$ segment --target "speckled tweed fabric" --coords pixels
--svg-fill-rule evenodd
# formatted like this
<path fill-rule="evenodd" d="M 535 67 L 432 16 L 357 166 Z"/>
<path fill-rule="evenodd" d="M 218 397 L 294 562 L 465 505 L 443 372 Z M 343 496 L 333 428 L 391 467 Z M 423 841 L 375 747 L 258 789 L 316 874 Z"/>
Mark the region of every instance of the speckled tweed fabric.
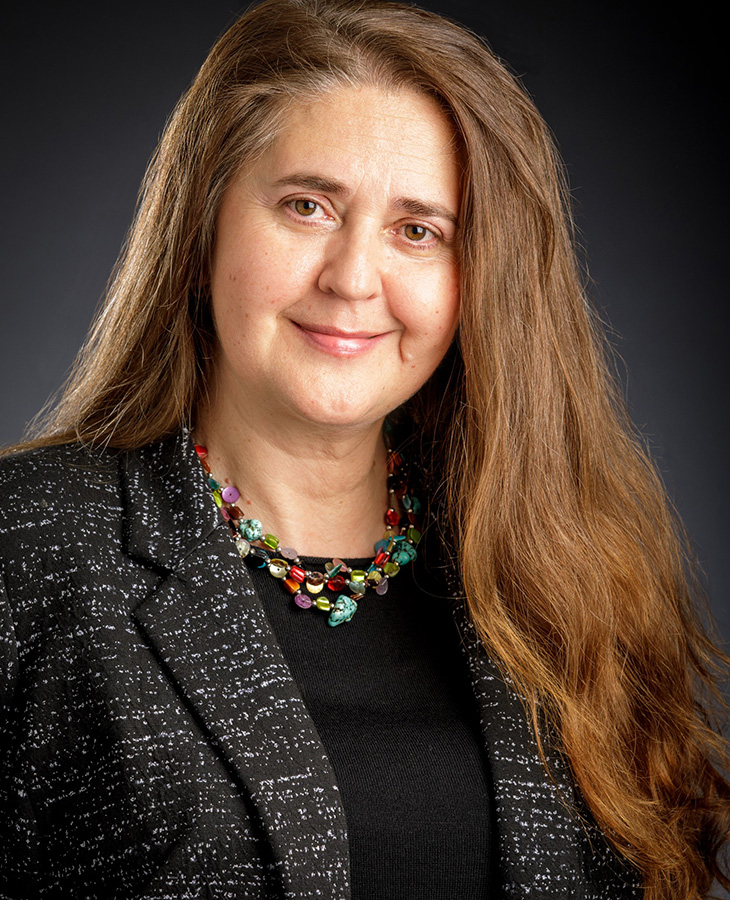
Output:
<path fill-rule="evenodd" d="M 346 824 L 330 764 L 249 579 L 206 488 L 189 442 L 182 436 L 129 453 L 90 453 L 76 446 L 40 450 L 0 461 L 0 767 L 0 898 L 130 898 L 349 898 Z M 635 898 L 641 893 L 598 833 L 585 833 L 545 774 L 518 701 L 477 646 L 468 625 L 457 611 L 481 712 L 485 745 L 494 783 L 503 885 L 500 896 L 510 898 Z M 557 769 L 564 794 L 572 793 Z"/>

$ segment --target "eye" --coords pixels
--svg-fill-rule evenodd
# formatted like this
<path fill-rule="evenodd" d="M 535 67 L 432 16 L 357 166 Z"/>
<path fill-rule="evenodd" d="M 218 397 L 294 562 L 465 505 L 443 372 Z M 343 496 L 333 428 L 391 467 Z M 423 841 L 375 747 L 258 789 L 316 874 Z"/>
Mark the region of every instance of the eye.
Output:
<path fill-rule="evenodd" d="M 316 212 L 320 205 L 309 199 L 295 199 L 291 204 L 296 213 L 303 217 L 311 217 Z"/>
<path fill-rule="evenodd" d="M 418 242 L 422 242 L 426 240 L 429 235 L 433 236 L 433 233 L 429 229 L 417 224 L 411 223 L 404 226 L 404 234 L 409 241 Z"/>

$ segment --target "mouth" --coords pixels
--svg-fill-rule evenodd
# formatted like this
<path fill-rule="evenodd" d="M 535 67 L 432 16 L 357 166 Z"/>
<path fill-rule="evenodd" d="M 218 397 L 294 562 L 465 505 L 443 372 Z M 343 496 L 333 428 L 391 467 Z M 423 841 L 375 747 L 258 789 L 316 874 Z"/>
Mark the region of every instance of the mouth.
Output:
<path fill-rule="evenodd" d="M 375 347 L 390 332 L 364 331 L 348 331 L 325 325 L 300 323 L 290 320 L 297 329 L 310 344 L 332 355 L 344 357 L 352 356 L 367 352 Z"/>

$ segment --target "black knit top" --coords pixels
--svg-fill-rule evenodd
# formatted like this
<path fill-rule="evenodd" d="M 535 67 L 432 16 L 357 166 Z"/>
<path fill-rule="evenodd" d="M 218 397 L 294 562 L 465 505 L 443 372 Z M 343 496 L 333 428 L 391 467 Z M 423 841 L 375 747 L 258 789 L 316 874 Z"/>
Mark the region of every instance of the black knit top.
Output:
<path fill-rule="evenodd" d="M 326 613 L 296 608 L 280 583 L 264 569 L 251 569 L 252 577 L 285 656 L 326 749 L 338 781 L 348 825 L 353 900 L 474 900 L 488 897 L 491 862 L 491 805 L 474 699 L 448 602 L 422 588 L 428 582 L 419 567 L 407 566 L 391 581 L 388 593 L 382 597 L 368 591 L 352 620 L 335 627 L 328 626 Z M 306 567 L 323 571 L 324 560 L 305 560 Z M 366 568 L 370 560 L 351 561 L 352 566 Z"/>

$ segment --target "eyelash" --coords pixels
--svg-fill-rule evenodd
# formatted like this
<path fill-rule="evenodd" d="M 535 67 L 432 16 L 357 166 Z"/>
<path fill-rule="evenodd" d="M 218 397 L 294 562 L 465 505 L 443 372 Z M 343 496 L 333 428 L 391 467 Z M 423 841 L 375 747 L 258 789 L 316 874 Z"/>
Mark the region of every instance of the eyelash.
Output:
<path fill-rule="evenodd" d="M 424 229 L 426 233 L 431 235 L 431 238 L 426 238 L 420 241 L 414 241 L 404 238 L 408 246 L 418 251 L 433 250 L 436 243 L 440 243 L 443 239 L 441 235 L 432 228 L 417 222 L 410 221 L 398 226 L 397 230 L 400 231 L 410 226 Z M 320 210 L 324 213 L 327 218 L 333 218 L 324 209 L 321 203 L 309 197 L 298 197 L 284 201 L 283 205 L 297 221 L 305 223 L 307 219 L 311 219 L 315 222 L 320 222 L 321 218 L 315 217 L 316 209 L 310 217 L 297 212 L 294 205 L 300 202 L 313 203 Z"/>

